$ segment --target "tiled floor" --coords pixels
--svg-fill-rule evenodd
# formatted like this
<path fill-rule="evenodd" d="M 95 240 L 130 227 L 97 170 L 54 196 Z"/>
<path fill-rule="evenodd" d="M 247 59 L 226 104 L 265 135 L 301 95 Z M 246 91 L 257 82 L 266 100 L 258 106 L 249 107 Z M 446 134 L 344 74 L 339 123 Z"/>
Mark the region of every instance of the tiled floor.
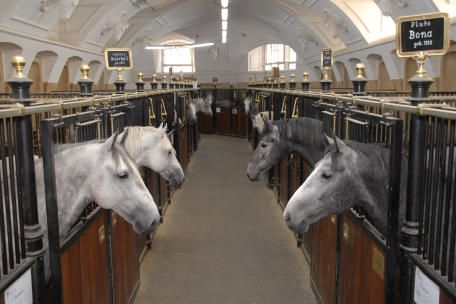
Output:
<path fill-rule="evenodd" d="M 216 304 L 240 304 L 317 303 L 310 287 L 309 267 L 291 232 L 287 228 L 282 218 L 282 213 L 271 190 L 267 189 L 263 182 L 251 183 L 246 176 L 245 169 L 252 151 L 247 141 L 243 139 L 203 134 L 199 149 L 192 159 L 185 184 L 173 197 L 172 204 L 167 211 L 164 222 L 159 228 L 152 245 L 141 266 L 141 284 L 135 304 L 169 304 L 174 303 L 203 304 L 207 303 Z"/>

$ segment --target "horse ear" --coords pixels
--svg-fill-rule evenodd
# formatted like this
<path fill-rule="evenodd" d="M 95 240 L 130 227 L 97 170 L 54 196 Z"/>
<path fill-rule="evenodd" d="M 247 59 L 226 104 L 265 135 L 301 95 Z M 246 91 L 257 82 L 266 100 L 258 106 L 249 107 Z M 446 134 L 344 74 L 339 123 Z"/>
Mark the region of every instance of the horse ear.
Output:
<path fill-rule="evenodd" d="M 108 151 L 114 150 L 113 149 L 115 144 L 119 133 L 117 129 L 116 132 L 110 137 L 106 140 L 104 144 L 108 149 Z"/>
<path fill-rule="evenodd" d="M 334 135 L 334 137 L 333 137 L 336 149 L 336 152 L 339 153 L 340 153 L 341 150 L 345 145 L 343 141 Z"/>
<path fill-rule="evenodd" d="M 125 142 L 127 137 L 129 133 L 129 128 L 126 128 L 124 132 L 123 131 L 123 135 L 120 142 L 121 145 L 125 145 Z"/>
<path fill-rule="evenodd" d="M 334 143 L 334 139 L 330 137 L 325 134 L 324 135 L 324 139 L 327 145 L 333 145 Z"/>

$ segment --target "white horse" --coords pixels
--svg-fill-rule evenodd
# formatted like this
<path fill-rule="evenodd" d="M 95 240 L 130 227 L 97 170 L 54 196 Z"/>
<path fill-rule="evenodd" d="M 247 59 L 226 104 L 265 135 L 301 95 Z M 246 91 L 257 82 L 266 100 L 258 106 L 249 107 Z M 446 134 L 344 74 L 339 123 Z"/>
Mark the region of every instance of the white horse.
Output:
<path fill-rule="evenodd" d="M 191 124 L 196 123 L 197 119 L 197 113 L 200 112 L 207 115 L 211 117 L 213 116 L 212 107 L 211 109 L 212 103 L 212 95 L 209 95 L 205 98 L 197 98 L 192 100 L 187 104 L 186 111 L 187 119 Z"/>
<path fill-rule="evenodd" d="M 252 105 L 253 101 L 253 97 L 251 96 L 247 96 L 244 100 L 244 102 L 245 112 L 250 115 L 250 116 L 252 123 L 252 128 L 256 129 L 259 135 L 262 135 L 265 130 L 264 118 L 265 119 L 272 120 L 273 114 L 272 116 L 272 112 L 266 111 L 260 112 L 258 106 L 255 104 Z"/>
<path fill-rule="evenodd" d="M 177 187 L 183 184 L 185 176 L 181 166 L 176 157 L 176 152 L 171 143 L 166 133 L 167 127 L 166 125 L 162 125 L 158 128 L 152 127 L 127 127 L 125 131 L 119 135 L 120 139 L 125 141 L 125 148 L 136 164 L 138 166 L 144 166 L 158 173 L 172 185 Z"/>
<path fill-rule="evenodd" d="M 85 207 L 92 202 L 96 202 L 100 207 L 113 210 L 133 226 L 136 233 L 147 234 L 153 232 L 158 225 L 160 217 L 156 204 L 144 183 L 136 166 L 123 146 L 123 142 L 117 142 L 118 132 L 102 143 L 96 142 L 72 147 L 55 154 L 54 160 L 59 229 L 59 234 L 61 239 L 65 238 L 72 227 L 77 221 Z M 36 184 L 39 216 L 42 227 L 47 230 L 47 220 L 43 168 L 42 159 L 36 159 L 35 166 Z"/>
<path fill-rule="evenodd" d="M 166 125 L 161 124 L 158 128 L 149 126 L 145 127 L 127 127 L 125 131 L 118 136 L 118 141 L 123 140 L 125 143 L 125 148 L 128 153 L 133 159 L 137 166 L 144 166 L 158 173 L 169 182 L 173 186 L 181 186 L 185 178 L 183 171 L 176 157 L 176 152 L 166 134 L 167 129 Z M 63 151 L 69 148 L 82 145 L 86 145 L 93 142 L 101 142 L 97 140 L 88 142 L 72 144 L 64 144 L 58 146 L 58 151 Z"/>

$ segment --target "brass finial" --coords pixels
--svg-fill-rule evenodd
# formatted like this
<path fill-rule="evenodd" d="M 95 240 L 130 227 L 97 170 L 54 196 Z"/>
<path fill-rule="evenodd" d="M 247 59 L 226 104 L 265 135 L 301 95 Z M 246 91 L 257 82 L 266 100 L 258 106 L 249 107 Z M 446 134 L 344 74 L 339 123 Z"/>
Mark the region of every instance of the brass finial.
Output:
<path fill-rule="evenodd" d="M 117 77 L 116 81 L 121 82 L 123 81 L 122 69 L 120 68 L 118 68 L 117 71 Z"/>
<path fill-rule="evenodd" d="M 141 72 L 140 72 L 137 74 L 138 82 L 143 82 L 143 78 L 144 74 Z"/>
<path fill-rule="evenodd" d="M 90 79 L 89 77 L 89 73 L 90 69 L 89 65 L 85 64 L 84 64 L 80 66 L 80 71 L 82 75 L 82 79 L 84 80 L 88 80 Z"/>
<path fill-rule="evenodd" d="M 356 66 L 357 75 L 356 78 L 365 78 L 365 65 L 362 63 L 357 63 Z"/>
<path fill-rule="evenodd" d="M 267 82 L 272 83 L 272 77 L 268 77 Z"/>
<path fill-rule="evenodd" d="M 280 82 L 285 82 L 285 77 L 286 76 L 282 75 L 280 77 Z"/>
<path fill-rule="evenodd" d="M 309 73 L 307 72 L 303 72 L 302 76 L 303 74 L 303 80 L 305 81 L 309 81 Z"/>
<path fill-rule="evenodd" d="M 291 74 L 290 75 L 290 82 L 295 82 L 296 81 L 296 77 L 294 73 L 293 73 Z"/>
<path fill-rule="evenodd" d="M 330 69 L 329 67 L 323 67 L 322 71 L 323 73 L 323 78 L 322 80 L 326 81 L 330 80 L 328 73 Z"/>
<path fill-rule="evenodd" d="M 15 73 L 17 73 L 13 76 L 17 78 L 22 78 L 24 77 L 23 72 L 24 67 L 26 63 L 24 57 L 20 56 L 13 56 L 11 60 L 11 63 L 15 70 Z"/>
<path fill-rule="evenodd" d="M 166 82 L 167 81 L 167 77 L 165 74 L 162 79 L 162 82 Z"/>
<path fill-rule="evenodd" d="M 422 52 L 417 53 L 414 58 L 415 58 L 416 61 L 418 66 L 418 70 L 417 70 L 415 75 L 420 78 L 427 77 L 427 73 L 425 69 L 424 68 L 424 64 L 425 60 L 428 56 L 427 54 L 421 51 Z"/>
<path fill-rule="evenodd" d="M 157 82 L 156 77 L 157 79 L 157 75 L 155 74 L 154 74 L 152 76 L 152 82 Z"/>

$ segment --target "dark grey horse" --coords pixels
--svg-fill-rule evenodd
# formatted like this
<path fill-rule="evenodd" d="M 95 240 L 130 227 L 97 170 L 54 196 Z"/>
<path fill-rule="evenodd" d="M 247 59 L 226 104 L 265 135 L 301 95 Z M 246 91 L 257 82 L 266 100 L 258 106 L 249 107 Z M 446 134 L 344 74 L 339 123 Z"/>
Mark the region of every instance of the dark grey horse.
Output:
<path fill-rule="evenodd" d="M 325 156 L 316 166 L 311 174 L 290 199 L 284 211 L 284 218 L 290 228 L 299 232 L 306 232 L 311 224 L 328 215 L 343 212 L 356 204 L 364 209 L 376 228 L 385 236 L 387 221 L 387 207 L 390 153 L 388 149 L 379 144 L 365 144 L 353 141 L 344 142 L 336 137 L 334 141 L 328 138 L 331 143 Z M 406 162 L 405 158 L 402 162 L 401 191 L 401 202 L 404 202 L 406 179 Z M 404 213 L 401 207 L 400 218 Z"/>
<path fill-rule="evenodd" d="M 278 163 L 292 152 L 296 151 L 312 166 L 323 157 L 325 149 L 329 144 L 323 130 L 323 124 L 321 121 L 304 117 L 283 121 L 276 121 L 272 123 L 264 116 L 265 131 L 258 145 L 251 158 L 247 168 L 247 175 L 251 181 L 258 180 L 262 174 Z"/>

